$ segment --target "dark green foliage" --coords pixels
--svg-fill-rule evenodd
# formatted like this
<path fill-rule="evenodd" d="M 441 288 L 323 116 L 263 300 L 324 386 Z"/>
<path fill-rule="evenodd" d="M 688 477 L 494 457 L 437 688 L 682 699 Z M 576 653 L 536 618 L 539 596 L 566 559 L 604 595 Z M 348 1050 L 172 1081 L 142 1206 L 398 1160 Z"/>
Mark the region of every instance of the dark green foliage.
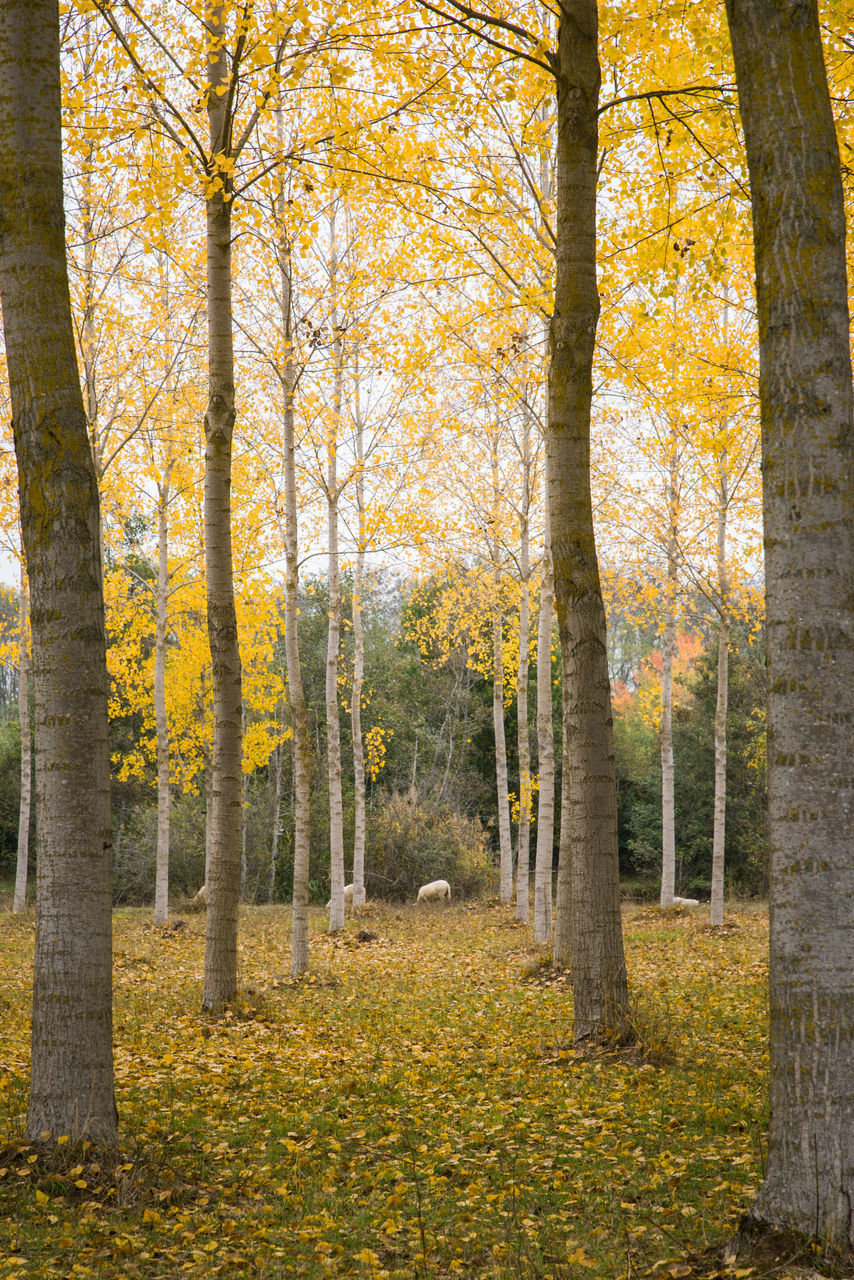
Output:
<path fill-rule="evenodd" d="M 727 792 L 725 859 L 727 889 L 749 894 L 767 893 L 765 806 L 765 677 L 764 650 L 760 641 L 749 644 L 743 628 L 733 630 L 729 664 Z M 717 692 L 717 645 L 708 645 L 699 658 L 690 681 L 691 699 L 678 709 L 674 721 L 674 753 L 677 764 L 676 793 L 677 873 L 684 892 L 704 896 L 710 889 L 713 819 L 714 721 Z"/>
<path fill-rule="evenodd" d="M 16 864 L 20 797 L 21 747 L 19 724 L 15 718 L 0 722 L 0 878 L 14 877 Z"/>
<path fill-rule="evenodd" d="M 657 731 L 645 724 L 636 707 L 624 705 L 623 710 L 614 716 L 620 874 L 650 876 L 660 872 L 662 842 L 660 749 Z"/>
<path fill-rule="evenodd" d="M 747 894 L 763 894 L 767 887 L 765 820 L 765 688 L 764 655 L 761 637 L 750 642 L 744 628 L 733 628 L 729 667 L 727 802 L 725 856 L 727 889 Z M 714 792 L 714 722 L 717 693 L 717 643 L 713 635 L 686 680 L 688 696 L 677 703 L 674 718 L 677 893 L 693 896 L 708 896 L 711 878 Z M 621 869 L 625 875 L 647 877 L 654 891 L 661 872 L 661 781 L 658 731 L 645 724 L 632 698 L 625 695 L 616 701 L 615 736 Z"/>

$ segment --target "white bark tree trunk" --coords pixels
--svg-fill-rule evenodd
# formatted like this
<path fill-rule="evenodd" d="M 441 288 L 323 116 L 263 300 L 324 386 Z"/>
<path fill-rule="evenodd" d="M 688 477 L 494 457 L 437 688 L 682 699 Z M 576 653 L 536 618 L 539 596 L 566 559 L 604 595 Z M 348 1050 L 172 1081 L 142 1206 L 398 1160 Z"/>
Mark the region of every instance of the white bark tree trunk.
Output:
<path fill-rule="evenodd" d="M 267 900 L 270 904 L 274 903 L 278 860 L 278 849 L 280 834 L 282 790 L 284 751 L 284 744 L 280 741 L 275 750 L 274 797 L 274 807 L 271 836 L 267 891 Z"/>
<path fill-rule="evenodd" d="M 337 932 L 345 927 L 342 770 L 338 700 L 338 678 L 341 614 L 338 508 L 339 498 L 337 463 L 338 438 L 343 400 L 343 335 L 337 304 L 337 275 L 338 267 L 335 211 L 330 216 L 330 257 L 329 268 L 334 371 L 333 414 L 327 437 L 327 471 L 326 475 L 328 552 L 327 571 L 329 597 L 325 695 L 326 699 L 327 761 L 331 893 L 329 932 Z"/>
<path fill-rule="evenodd" d="M 538 795 L 534 906 L 534 940 L 539 945 L 547 944 L 552 928 L 552 878 L 555 806 L 555 772 L 551 656 L 554 613 L 554 581 L 551 557 L 548 503 L 547 497 L 548 481 L 546 476 L 545 493 L 543 573 L 540 591 L 537 648 L 537 741 L 539 784 Z"/>
<path fill-rule="evenodd" d="M 294 348 L 292 258 L 285 220 L 286 207 L 284 189 L 280 184 L 276 195 L 277 231 L 277 252 L 280 286 L 281 329 L 284 351 L 280 375 L 283 397 L 283 460 L 285 495 L 285 648 L 293 736 L 294 806 L 294 847 L 292 909 L 291 974 L 297 977 L 309 968 L 308 910 L 310 859 L 310 748 L 308 718 L 301 667 L 298 636 L 299 600 L 299 544 L 294 406 L 297 378 Z M 284 132 L 281 101 L 276 108 L 277 141 L 282 150 Z"/>
<path fill-rule="evenodd" d="M 720 927 L 724 920 L 725 844 L 726 828 L 727 774 L 728 665 L 730 630 L 729 603 L 729 586 L 726 559 L 726 533 L 729 493 L 726 451 L 722 452 L 719 470 L 717 549 L 717 567 L 719 610 L 716 711 L 714 730 L 714 812 L 710 915 L 710 926 Z"/>
<path fill-rule="evenodd" d="M 355 484 L 358 526 L 358 543 L 354 575 L 352 613 L 354 649 L 354 667 L 351 703 L 354 779 L 353 903 L 355 909 L 364 905 L 366 897 L 364 878 L 366 834 L 366 789 L 364 747 L 361 720 L 361 703 L 364 675 L 364 639 L 362 594 L 364 575 L 366 535 L 366 516 L 364 496 L 364 455 L 357 348 L 354 356 L 355 374 L 355 439 L 357 472 Z"/>
<path fill-rule="evenodd" d="M 562 720 L 562 768 L 561 791 L 559 859 L 557 876 L 552 960 L 555 967 L 564 968 L 571 964 L 572 954 L 572 846 L 570 836 L 569 793 L 569 744 L 567 735 L 566 716 Z"/>
<path fill-rule="evenodd" d="M 212 807 L 210 814 L 210 864 L 207 882 L 206 942 L 202 1004 L 205 1009 L 216 1011 L 235 997 L 237 989 L 237 944 L 242 826 L 242 680 L 234 593 L 230 498 L 233 432 L 235 419 L 231 263 L 232 253 L 231 178 L 216 168 L 209 176 L 218 178 L 222 185 L 206 199 L 208 359 L 209 398 L 205 415 L 205 547 L 207 604 L 213 692 Z M 231 146 L 230 94 L 226 91 L 231 79 L 228 54 L 225 44 L 225 0 L 212 0 L 208 15 L 209 36 L 207 102 L 210 153 L 213 167 L 217 157 L 229 156 Z"/>
<path fill-rule="evenodd" d="M 661 650 L 662 661 L 661 686 L 660 745 L 662 791 L 662 868 L 660 902 L 662 908 L 672 907 L 676 885 L 674 756 L 672 730 L 673 696 L 673 668 L 676 651 L 677 540 L 678 501 L 678 443 L 674 434 L 671 438 L 671 456 L 669 466 L 667 497 L 669 523 L 667 553 L 667 577 L 665 585 L 665 621 Z"/>
<path fill-rule="evenodd" d="M 22 528 L 31 595 L 38 858 L 31 1067 L 27 1138 L 36 1142 L 44 1132 L 114 1146 L 118 1137 L 113 1078 L 111 980 L 111 832 L 106 650 L 99 537 L 99 499 L 75 350 L 65 257 L 60 114 L 59 19 L 57 0 L 9 0 L 0 9 L 0 286 L 19 478 Z"/>
<path fill-rule="evenodd" d="M 503 619 L 501 607 L 501 583 L 500 546 L 497 533 L 499 517 L 500 492 L 498 468 L 498 435 L 497 430 L 491 449 L 491 460 L 493 499 L 493 528 L 495 532 L 491 545 L 494 599 L 492 615 L 493 649 L 493 711 L 500 859 L 499 901 L 508 905 L 513 899 L 513 862 L 509 799 L 504 707 Z"/>
<path fill-rule="evenodd" d="M 749 1216 L 760 1225 L 790 1229 L 849 1248 L 854 1244 L 854 795 L 850 745 L 854 715 L 854 425 L 846 268 L 846 224 L 838 145 L 824 66 L 817 5 L 799 0 L 726 0 L 751 183 L 759 332 L 768 662 L 768 784 L 771 863 L 770 1044 L 770 1126 L 765 1180 Z"/>
<path fill-rule="evenodd" d="M 519 651 L 517 673 L 517 736 L 519 763 L 519 822 L 517 834 L 516 917 L 520 922 L 530 923 L 530 846 L 531 800 L 530 743 L 528 710 L 530 624 L 530 543 L 529 520 L 531 476 L 530 423 L 529 414 L 524 414 L 522 459 L 523 481 L 522 504 L 520 512 L 520 614 Z"/>
<path fill-rule="evenodd" d="M 156 602 L 154 693 L 156 732 L 157 793 L 158 809 L 154 916 L 154 925 L 165 925 L 168 920 L 169 896 L 170 795 L 170 747 L 165 678 L 169 581 L 168 556 L 168 508 L 171 484 L 171 462 L 159 487 L 158 514 L 158 570 Z"/>
<path fill-rule="evenodd" d="M 26 907 L 32 791 L 32 753 L 29 705 L 30 668 L 29 651 L 29 601 L 26 572 L 22 547 L 20 573 L 18 696 L 19 722 L 21 745 L 21 790 L 20 794 L 15 886 L 13 904 L 13 913 L 25 912 Z"/>

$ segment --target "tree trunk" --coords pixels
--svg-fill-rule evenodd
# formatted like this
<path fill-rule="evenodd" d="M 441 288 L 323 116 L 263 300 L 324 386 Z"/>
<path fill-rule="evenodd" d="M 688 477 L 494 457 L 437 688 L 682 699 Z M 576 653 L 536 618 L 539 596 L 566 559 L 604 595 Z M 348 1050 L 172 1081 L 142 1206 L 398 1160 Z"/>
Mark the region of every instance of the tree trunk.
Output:
<path fill-rule="evenodd" d="M 355 439 L 357 472 L 355 481 L 358 525 L 358 542 L 354 576 L 352 613 L 354 649 L 354 667 L 351 703 L 354 779 L 353 904 L 356 908 L 364 905 L 366 896 L 364 878 L 366 831 L 366 794 L 364 749 L 361 720 L 361 702 L 364 674 L 364 642 L 362 594 L 364 575 L 366 532 L 366 515 L 364 497 L 364 456 L 357 349 L 355 355 Z"/>
<path fill-rule="evenodd" d="M 208 622 L 213 692 L 212 807 L 207 820 L 211 824 L 203 1008 L 216 1011 L 235 997 L 237 988 L 237 942 L 242 820 L 242 680 L 234 593 L 230 502 L 233 430 L 235 417 L 232 315 L 231 233 L 231 192 L 227 175 L 218 171 L 215 159 L 228 155 L 230 148 L 229 94 L 217 92 L 230 83 L 228 56 L 224 44 L 224 0 L 212 0 L 208 20 L 211 44 L 208 54 L 208 114 L 212 172 L 209 177 L 220 185 L 206 200 L 207 230 L 207 300 L 209 397 L 205 418 L 205 549 Z"/>
<path fill-rule="evenodd" d="M 669 556 L 667 591 L 665 606 L 665 623 L 661 649 L 662 664 L 661 678 L 660 750 L 662 789 L 662 866 L 660 904 L 662 908 L 672 907 L 676 888 L 674 761 L 672 730 L 673 686 L 673 668 L 676 649 L 676 629 L 674 596 L 675 584 L 669 568 L 675 563 Z"/>
<path fill-rule="evenodd" d="M 270 904 L 274 903 L 278 858 L 278 848 L 280 833 L 283 767 L 284 755 L 284 745 L 280 740 L 275 751 L 275 780 L 274 803 L 267 891 L 267 900 Z"/>
<path fill-rule="evenodd" d="M 29 603 L 27 581 L 22 548 L 20 571 L 20 578 L 18 696 L 19 722 L 21 744 L 21 780 L 15 886 L 13 904 L 13 913 L 23 913 L 26 908 L 29 843 L 32 795 L 32 751 L 29 706 Z"/>
<path fill-rule="evenodd" d="M 498 538 L 500 491 L 498 471 L 498 435 L 497 430 L 491 449 L 491 460 L 493 499 L 493 512 L 492 517 L 494 533 L 491 550 L 492 559 L 494 599 L 492 617 L 493 645 L 493 710 L 500 858 L 500 902 L 510 904 L 513 896 L 513 863 L 509 800 L 504 708 L 503 618 L 501 607 L 501 585 L 500 546 Z"/>
<path fill-rule="evenodd" d="M 212 823 L 213 803 L 213 774 L 211 762 L 211 753 L 209 748 L 202 748 L 204 763 L 205 787 L 205 861 L 204 882 L 205 888 L 209 882 L 211 859 L 211 838 L 213 827 Z"/>
<path fill-rule="evenodd" d="M 534 940 L 540 946 L 548 942 L 552 926 L 552 876 L 554 832 L 555 770 L 551 656 L 554 609 L 554 580 L 552 567 L 546 477 L 544 535 L 543 574 L 540 592 L 537 649 L 537 742 L 539 783 L 538 796 L 534 907 Z"/>
<path fill-rule="evenodd" d="M 297 376 L 294 347 L 292 297 L 293 293 L 291 252 L 285 222 L 285 195 L 280 184 L 276 198 L 278 232 L 277 251 L 280 285 L 281 326 L 284 354 L 280 377 L 283 395 L 283 461 L 285 496 L 285 649 L 293 737 L 294 803 L 294 849 L 292 911 L 291 974 L 297 977 L 309 968 L 308 910 L 310 859 L 310 750 L 308 715 L 302 677 L 298 638 L 299 599 L 298 518 L 296 477 L 294 404 Z M 276 112 L 278 146 L 283 149 L 282 108 L 279 102 Z"/>
<path fill-rule="evenodd" d="M 31 1068 L 27 1136 L 32 1142 L 46 1132 L 115 1146 L 117 1136 L 112 1057 L 110 768 L 107 711 L 108 685 L 99 538 L 99 500 L 75 351 L 65 257 L 60 122 L 59 18 L 56 0 L 9 0 L 0 11 L 0 287 L 19 477 L 22 530 L 31 592 L 38 859 Z"/>
<path fill-rule="evenodd" d="M 569 801 L 569 752 L 566 717 L 562 716 L 562 763 L 559 856 L 557 878 L 552 962 L 555 967 L 565 968 L 571 964 L 572 956 L 572 850 L 570 836 Z"/>
<path fill-rule="evenodd" d="M 714 805 L 710 916 L 710 926 L 721 927 L 724 919 L 724 890 L 727 778 L 728 663 L 730 630 L 728 577 L 726 562 L 726 533 L 728 498 L 728 480 L 726 450 L 721 455 L 719 472 L 717 551 L 717 571 L 720 614 L 718 632 L 717 692 L 714 732 Z"/>
<path fill-rule="evenodd" d="M 852 602 L 854 491 L 851 483 L 854 441 L 843 193 L 838 146 L 827 85 L 816 4 L 797 0 L 726 0 L 751 182 L 758 310 L 767 616 L 769 837 L 771 850 L 770 1125 L 766 1177 L 750 1215 L 758 1223 L 790 1228 L 849 1247 L 854 1245 L 854 851 L 851 740 L 854 657 Z"/>
<path fill-rule="evenodd" d="M 517 677 L 517 737 L 519 761 L 519 823 L 517 835 L 516 919 L 528 925 L 530 918 L 529 888 L 530 870 L 531 777 L 530 768 L 530 739 L 528 717 L 529 657 L 530 633 L 530 558 L 529 535 L 530 475 L 531 468 L 530 449 L 530 421 L 526 413 L 523 430 L 523 490 L 520 517 L 520 623 Z"/>
<path fill-rule="evenodd" d="M 621 1030 L 626 1020 L 627 986 L 621 927 L 613 731 L 603 603 L 594 538 L 590 484 L 590 423 L 593 355 L 599 307 L 596 273 L 597 110 L 600 80 L 596 0 L 566 0 L 560 11 L 556 68 L 558 125 L 555 308 L 550 330 L 549 419 L 547 441 L 556 601 L 563 656 L 563 710 L 567 733 L 568 812 L 572 873 L 572 926 L 575 1038 L 581 1040 Z"/>
<path fill-rule="evenodd" d="M 513 864 L 508 788 L 508 778 L 504 713 L 504 682 L 502 614 L 499 606 L 493 607 L 493 716 L 500 851 L 500 901 L 509 905 L 513 895 Z M 495 589 L 497 594 L 499 587 L 496 580 Z"/>
<path fill-rule="evenodd" d="M 169 576 L 168 565 L 168 506 L 170 495 L 171 462 L 167 468 L 160 487 L 158 509 L 158 570 L 156 606 L 154 693 L 156 732 L 157 784 L 157 800 L 158 804 L 154 925 L 164 925 L 168 922 L 169 881 L 170 805 L 170 752 L 169 729 L 166 705 L 165 675 Z"/>
<path fill-rule="evenodd" d="M 331 249 L 330 256 L 331 321 L 333 333 L 334 384 L 332 422 L 327 435 L 327 471 L 326 480 L 327 504 L 328 566 L 327 570 L 329 598 L 325 696 L 326 700 L 327 768 L 329 812 L 330 878 L 331 882 L 329 932 L 342 930 L 345 924 L 342 771 L 338 701 L 338 677 L 341 613 L 339 546 L 337 451 L 343 395 L 343 334 L 337 308 L 337 247 L 334 211 L 330 218 Z"/>
<path fill-rule="evenodd" d="M 84 305 L 80 328 L 80 342 L 86 415 L 96 474 L 100 492 L 104 477 L 105 469 L 98 417 L 98 399 L 95 373 L 96 369 L 97 336 L 95 329 L 96 297 L 101 291 L 96 280 L 95 263 L 95 249 L 97 237 L 94 221 L 91 192 L 96 162 L 94 147 L 89 146 L 80 177 L 82 187 L 80 209 L 83 238 L 83 269 Z M 103 517 L 99 504 L 99 542 L 101 565 L 106 566 L 106 547 Z M 87 23 L 87 43 L 92 27 Z"/>

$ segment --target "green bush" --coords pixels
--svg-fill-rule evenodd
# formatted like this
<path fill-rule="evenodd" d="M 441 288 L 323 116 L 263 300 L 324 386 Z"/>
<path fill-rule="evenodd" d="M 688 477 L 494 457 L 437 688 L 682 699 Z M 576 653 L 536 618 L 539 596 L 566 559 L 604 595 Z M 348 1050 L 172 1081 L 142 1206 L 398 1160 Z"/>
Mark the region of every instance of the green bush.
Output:
<path fill-rule="evenodd" d="M 495 890 L 495 873 L 490 854 L 488 838 L 478 819 L 466 817 L 439 798 L 421 795 L 411 788 L 407 793 L 395 793 L 385 796 L 369 816 L 365 882 L 368 897 L 401 900 L 415 899 L 420 885 L 443 878 L 450 883 L 453 898 L 464 898 Z"/>

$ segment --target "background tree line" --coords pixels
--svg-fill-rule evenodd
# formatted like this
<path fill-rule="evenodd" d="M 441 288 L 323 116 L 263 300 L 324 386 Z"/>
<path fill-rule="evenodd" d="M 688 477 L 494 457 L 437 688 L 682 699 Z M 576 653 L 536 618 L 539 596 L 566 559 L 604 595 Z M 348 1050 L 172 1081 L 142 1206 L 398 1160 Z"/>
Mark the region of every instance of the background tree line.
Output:
<path fill-rule="evenodd" d="M 447 654 L 418 640 L 445 583 L 378 572 L 363 587 L 366 678 L 362 709 L 369 744 L 367 776 L 368 838 L 366 880 L 369 897 L 406 898 L 432 875 L 450 878 L 460 892 L 494 892 L 498 844 L 492 715 L 493 672 L 471 662 L 465 640 Z M 659 893 L 661 820 L 658 696 L 660 657 L 654 626 L 642 627 L 615 600 L 611 611 L 610 660 L 614 682 L 615 738 L 621 873 L 625 891 L 650 897 Z M 706 898 L 710 889 L 713 791 L 713 734 L 716 670 L 713 623 L 695 609 L 677 669 L 674 726 L 678 892 Z M 730 890 L 747 896 L 766 893 L 764 718 L 764 649 L 761 630 L 747 624 L 734 635 L 730 676 L 727 864 Z M 133 707 L 135 689 L 121 690 L 121 668 L 115 680 L 111 726 L 114 832 L 114 892 L 117 903 L 147 904 L 153 900 L 157 819 L 155 759 L 138 748 L 148 732 L 144 707 Z M 289 901 L 292 893 L 293 741 L 283 736 L 267 759 L 245 778 L 242 895 L 245 902 Z M 304 583 L 300 604 L 304 678 L 311 730 L 312 854 L 310 882 L 313 901 L 327 900 L 329 889 L 323 666 L 328 599 L 325 580 L 321 576 Z M 4 692 L 0 722 L 0 848 L 4 882 L 14 880 L 20 796 L 20 737 L 17 709 L 17 610 L 14 593 L 6 592 Z M 176 787 L 172 810 L 170 877 L 173 894 L 191 897 L 204 880 L 205 766 L 185 788 Z M 342 742 L 345 848 L 352 851 L 354 771 L 350 721 L 342 718 Z M 344 574 L 341 700 L 345 709 L 352 681 L 352 575 Z M 518 828 L 519 765 L 516 701 L 510 697 L 505 708 L 509 784 Z M 284 672 L 284 619 L 280 597 L 267 661 L 278 689 Z M 135 578 L 155 572 L 137 546 L 110 572 Z M 559 642 L 555 636 L 550 665 L 555 724 L 559 723 Z M 562 766 L 560 734 L 554 732 L 558 790 Z M 559 832 L 552 836 L 552 868 L 557 870 Z M 287 730 L 287 707 L 275 709 Z M 536 708 L 529 707 L 529 728 L 533 735 Z M 120 648 L 123 637 L 118 629 L 110 638 Z M 133 754 L 134 772 L 124 767 Z"/>

